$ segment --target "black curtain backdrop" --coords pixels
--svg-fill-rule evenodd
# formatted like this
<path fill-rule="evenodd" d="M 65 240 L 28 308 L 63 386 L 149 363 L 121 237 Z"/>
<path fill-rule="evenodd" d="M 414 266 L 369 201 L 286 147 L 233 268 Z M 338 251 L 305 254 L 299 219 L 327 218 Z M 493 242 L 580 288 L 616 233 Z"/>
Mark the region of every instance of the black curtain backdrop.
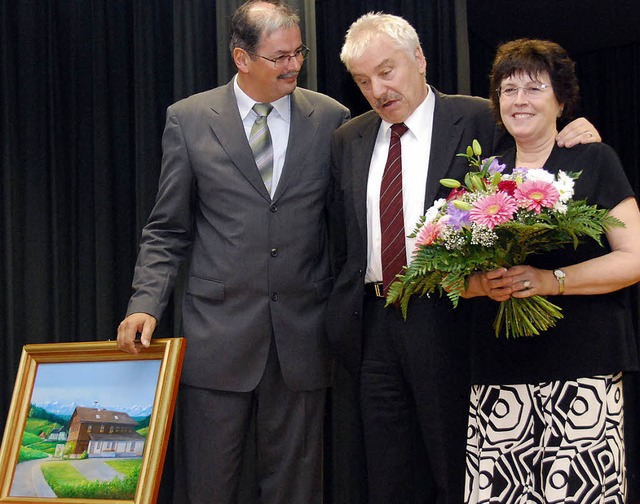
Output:
<path fill-rule="evenodd" d="M 591 120 L 602 133 L 603 141 L 611 145 L 618 153 L 636 194 L 640 196 L 640 164 L 638 154 L 640 150 L 640 42 L 628 45 L 575 55 L 582 97 L 582 113 Z M 629 503 L 640 504 L 640 373 L 625 376 L 625 415 L 628 449 L 627 458 L 628 462 L 629 496 Z M 634 287 L 634 315 L 636 335 L 640 335 L 640 283 Z M 637 343 L 640 347 L 640 338 L 636 338 Z"/>
<path fill-rule="evenodd" d="M 126 305 L 139 230 L 151 205 L 158 174 L 159 159 L 158 138 L 161 133 L 163 109 L 172 96 L 172 43 L 163 35 L 171 30 L 171 4 L 145 0 L 135 4 L 110 1 L 79 2 L 69 1 L 38 1 L 2 2 L 0 9 L 0 94 L 0 141 L 2 156 L 2 201 L 0 208 L 3 230 L 0 238 L 2 281 L 0 304 L 2 339 L 0 406 L 4 420 L 22 344 L 31 343 L 108 339 L 114 336 L 114 323 Z"/>
<path fill-rule="evenodd" d="M 166 107 L 175 100 L 218 85 L 217 64 L 216 2 L 207 0 L 0 0 L 0 131 L 1 177 L 0 222 L 0 428 L 4 427 L 22 346 L 31 343 L 82 341 L 114 339 L 117 326 L 126 309 L 140 232 L 154 202 L 161 159 L 160 142 Z M 460 77 L 470 77 L 473 93 L 486 96 L 486 72 L 495 49 L 470 35 L 471 73 L 459 76 L 460 30 L 467 18 L 456 16 L 464 2 L 443 0 L 374 0 L 367 1 L 315 0 L 318 90 L 337 98 L 351 108 L 354 116 L 368 108 L 337 57 L 348 25 L 364 12 L 381 10 L 402 15 L 418 29 L 428 61 L 428 81 L 443 92 L 457 92 Z M 577 55 L 584 100 L 583 112 L 619 152 L 637 192 L 640 175 L 636 153 L 640 147 L 639 94 L 640 51 L 637 44 Z M 365 503 L 364 470 L 354 383 L 340 370 L 327 411 L 326 503 L 355 504 Z M 170 503 L 174 484 L 171 475 L 180 451 L 170 443 L 159 503 Z M 177 324 L 173 308 L 169 308 L 162 319 L 157 336 L 171 336 Z"/>

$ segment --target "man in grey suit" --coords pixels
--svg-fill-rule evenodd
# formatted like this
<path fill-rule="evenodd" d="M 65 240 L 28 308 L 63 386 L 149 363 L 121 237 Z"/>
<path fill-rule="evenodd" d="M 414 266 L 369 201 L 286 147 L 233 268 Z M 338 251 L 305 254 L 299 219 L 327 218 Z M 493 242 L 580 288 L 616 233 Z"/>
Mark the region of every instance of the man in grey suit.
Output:
<path fill-rule="evenodd" d="M 240 7 L 232 17 L 230 47 L 238 72 L 229 84 L 182 100 L 169 107 L 163 139 L 163 160 L 156 203 L 142 236 L 127 315 L 118 328 L 118 347 L 136 354 L 135 333 L 141 333 L 142 346 L 148 346 L 157 322 L 169 300 L 181 262 L 189 257 L 189 269 L 182 306 L 182 328 L 188 343 L 179 398 L 181 438 L 178 442 L 184 458 L 188 501 L 192 503 L 236 503 L 243 448 L 252 418 L 255 423 L 256 460 L 261 503 L 322 503 L 322 430 L 326 390 L 332 379 L 331 353 L 323 331 L 326 303 L 333 284 L 329 267 L 326 216 L 330 179 L 330 134 L 350 117 L 346 108 L 327 96 L 296 87 L 297 77 L 308 50 L 302 43 L 297 13 L 279 2 L 251 1 Z"/>
<path fill-rule="evenodd" d="M 388 212 L 383 193 L 385 173 L 391 157 L 390 140 L 400 124 L 401 170 L 399 217 L 404 223 L 404 234 L 397 233 L 403 243 L 402 259 L 410 260 L 414 241 L 406 237 L 436 198 L 446 197 L 448 191 L 438 183 L 441 178 L 461 178 L 468 169 L 465 159 L 456 156 L 477 138 L 486 151 L 499 148 L 505 140 L 491 118 L 487 100 L 473 97 L 444 95 L 426 84 L 426 61 L 415 30 L 400 17 L 378 13 L 364 15 L 350 26 L 340 57 L 373 110 L 351 120 L 334 133 L 331 147 L 336 190 L 334 198 L 336 241 L 336 284 L 329 302 L 327 329 L 330 340 L 354 376 L 358 378 L 368 474 L 370 504 L 459 503 L 463 502 L 464 464 L 469 387 L 464 302 L 454 312 L 448 299 L 434 296 L 411 300 L 406 323 L 397 307 L 384 308 L 388 283 L 384 283 L 384 233 L 381 215 Z M 567 145 L 599 138 L 591 125 L 582 118 L 562 133 L 561 141 Z"/>

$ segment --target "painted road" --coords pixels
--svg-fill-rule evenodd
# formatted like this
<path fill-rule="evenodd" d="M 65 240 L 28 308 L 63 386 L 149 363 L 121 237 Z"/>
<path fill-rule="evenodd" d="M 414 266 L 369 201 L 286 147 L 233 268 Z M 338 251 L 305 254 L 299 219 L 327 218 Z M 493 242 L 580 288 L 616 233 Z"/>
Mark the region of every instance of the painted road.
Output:
<path fill-rule="evenodd" d="M 41 464 L 48 459 L 39 459 L 23 462 L 17 464 L 13 482 L 11 487 L 10 496 L 54 498 L 57 496 L 47 483 L 41 471 Z"/>
<path fill-rule="evenodd" d="M 13 482 L 9 496 L 22 497 L 31 497 L 54 498 L 58 497 L 47 483 L 42 473 L 41 467 L 42 463 L 46 463 L 48 459 L 41 459 L 24 462 L 17 464 Z M 124 478 L 123 474 L 117 471 L 100 459 L 87 459 L 83 460 L 73 460 L 68 462 L 88 480 L 110 481 L 116 478 Z"/>

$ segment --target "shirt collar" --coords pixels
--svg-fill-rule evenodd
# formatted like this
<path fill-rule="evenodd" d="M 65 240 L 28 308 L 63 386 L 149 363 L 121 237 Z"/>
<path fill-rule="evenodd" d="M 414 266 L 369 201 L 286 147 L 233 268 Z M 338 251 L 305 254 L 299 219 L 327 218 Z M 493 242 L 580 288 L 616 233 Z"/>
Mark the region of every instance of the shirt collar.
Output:
<path fill-rule="evenodd" d="M 404 122 L 409 129 L 410 132 L 419 140 L 423 140 L 430 129 L 435 108 L 435 96 L 433 90 L 429 86 L 429 92 L 423 101 Z M 393 124 L 383 120 L 381 126 L 383 131 L 386 136 L 390 135 L 389 130 Z"/>
<path fill-rule="evenodd" d="M 237 73 L 234 77 L 234 88 L 238 109 L 243 122 L 250 114 L 256 115 L 252 110 L 253 105 L 257 102 L 246 94 L 240 87 L 237 82 Z M 287 95 L 271 103 L 274 108 L 274 110 L 284 121 L 289 122 L 290 118 L 290 95 Z"/>

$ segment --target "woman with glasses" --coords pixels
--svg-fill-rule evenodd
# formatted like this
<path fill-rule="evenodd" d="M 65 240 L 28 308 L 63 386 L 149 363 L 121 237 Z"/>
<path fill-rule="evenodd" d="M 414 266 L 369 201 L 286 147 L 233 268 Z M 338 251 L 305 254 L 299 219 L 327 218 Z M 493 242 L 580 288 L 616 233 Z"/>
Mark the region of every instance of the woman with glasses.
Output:
<path fill-rule="evenodd" d="M 470 411 L 468 431 L 465 502 L 538 502 L 625 502 L 626 491 L 624 431 L 638 421 L 625 417 L 623 394 L 624 372 L 638 370 L 638 351 L 633 329 L 628 287 L 640 280 L 640 215 L 635 197 L 616 153 L 606 144 L 594 143 L 566 149 L 554 145 L 558 127 L 571 118 L 577 106 L 579 91 L 573 62 L 559 45 L 548 41 L 521 39 L 504 44 L 498 49 L 491 75 L 491 106 L 497 120 L 515 139 L 516 146 L 499 158 L 509 171 L 517 167 L 532 169 L 543 168 L 550 172 L 582 172 L 574 187 L 574 198 L 605 208 L 626 226 L 609 230 L 602 247 L 593 241 L 531 257 L 527 264 L 472 276 L 467 297 L 486 296 L 475 302 Z M 563 317 L 553 328 L 537 336 L 514 339 L 495 336 L 491 326 L 499 301 L 541 295 L 562 308 Z"/>

